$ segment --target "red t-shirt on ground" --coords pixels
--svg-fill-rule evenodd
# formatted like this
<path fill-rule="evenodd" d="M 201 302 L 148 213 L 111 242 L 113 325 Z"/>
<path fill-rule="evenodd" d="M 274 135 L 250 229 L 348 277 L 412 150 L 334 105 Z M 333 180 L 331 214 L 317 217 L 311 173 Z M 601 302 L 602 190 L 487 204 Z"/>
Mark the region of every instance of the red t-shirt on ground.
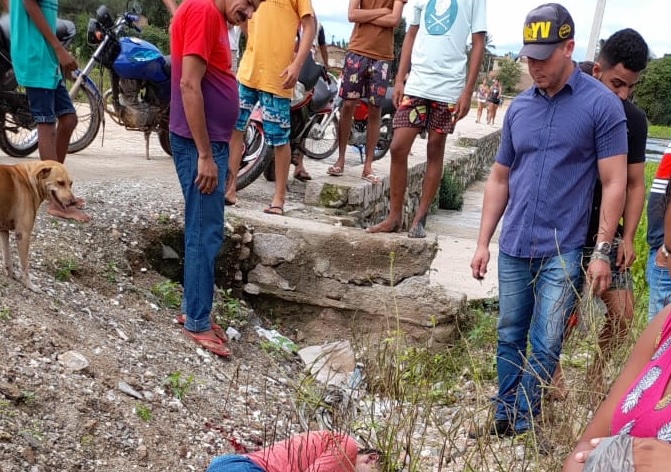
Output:
<path fill-rule="evenodd" d="M 247 454 L 249 458 L 267 472 L 353 472 L 358 450 L 358 446 L 352 437 L 325 431 L 319 431 L 293 436 L 284 441 L 272 445 L 258 452 Z"/>

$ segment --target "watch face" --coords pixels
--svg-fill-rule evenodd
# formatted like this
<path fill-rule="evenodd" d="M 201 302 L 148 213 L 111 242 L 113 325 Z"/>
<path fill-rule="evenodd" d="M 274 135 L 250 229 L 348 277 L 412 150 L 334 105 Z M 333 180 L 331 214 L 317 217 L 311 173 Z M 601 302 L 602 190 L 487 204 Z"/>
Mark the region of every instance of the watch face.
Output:
<path fill-rule="evenodd" d="M 601 242 L 599 243 L 598 243 L 595 249 L 595 251 L 605 254 L 610 254 L 611 248 L 611 244 L 607 242 Z"/>

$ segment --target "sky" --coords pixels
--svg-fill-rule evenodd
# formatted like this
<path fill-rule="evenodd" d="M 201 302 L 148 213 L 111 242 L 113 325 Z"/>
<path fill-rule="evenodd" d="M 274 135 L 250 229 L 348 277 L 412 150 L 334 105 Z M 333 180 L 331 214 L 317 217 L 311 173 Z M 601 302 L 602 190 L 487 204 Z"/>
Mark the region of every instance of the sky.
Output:
<path fill-rule="evenodd" d="M 664 13 L 666 0 L 607 0 L 599 39 L 605 39 L 617 30 L 625 28 L 634 28 L 642 35 L 648 44 L 652 53 L 657 57 L 663 57 L 665 53 L 671 54 L 671 34 L 665 29 L 670 28 L 668 16 Z M 509 52 L 517 53 L 522 45 L 522 30 L 526 14 L 535 7 L 545 2 L 541 0 L 488 0 L 487 5 L 487 25 L 494 54 L 501 56 Z M 336 41 L 341 39 L 348 40 L 351 32 L 351 25 L 347 19 L 348 0 L 311 0 L 319 20 L 323 23 L 328 43 L 334 35 Z M 559 2 L 566 7 L 573 17 L 576 31 L 576 49 L 574 55 L 575 60 L 584 60 L 597 2 L 596 0 L 563 0 Z M 404 7 L 404 17 L 409 15 L 413 0 Z"/>

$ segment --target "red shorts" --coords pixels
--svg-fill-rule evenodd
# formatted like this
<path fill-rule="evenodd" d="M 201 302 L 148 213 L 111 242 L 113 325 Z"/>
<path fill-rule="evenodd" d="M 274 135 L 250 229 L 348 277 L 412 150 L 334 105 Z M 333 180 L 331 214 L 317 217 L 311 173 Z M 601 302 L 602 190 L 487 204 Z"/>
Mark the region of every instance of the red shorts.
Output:
<path fill-rule="evenodd" d="M 437 101 L 405 95 L 394 115 L 393 124 L 393 128 L 415 128 L 432 130 L 440 134 L 453 134 L 456 121 L 454 113 L 454 105 Z"/>

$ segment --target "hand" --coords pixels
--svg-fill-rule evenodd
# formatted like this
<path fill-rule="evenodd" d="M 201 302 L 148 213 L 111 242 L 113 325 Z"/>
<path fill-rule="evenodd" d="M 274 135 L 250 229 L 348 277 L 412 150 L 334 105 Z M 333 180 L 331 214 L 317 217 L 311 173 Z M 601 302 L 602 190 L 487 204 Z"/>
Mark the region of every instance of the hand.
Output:
<path fill-rule="evenodd" d="M 655 255 L 655 265 L 658 267 L 666 267 L 669 261 L 664 255 L 662 251 L 661 245 L 660 247 Z"/>
<path fill-rule="evenodd" d="M 397 80 L 394 85 L 392 97 L 392 102 L 393 106 L 397 109 L 400 107 L 404 94 L 404 85 L 402 81 Z"/>
<path fill-rule="evenodd" d="M 480 281 L 484 279 L 485 275 L 487 272 L 487 265 L 490 258 L 490 254 L 488 246 L 481 246 L 479 245 L 476 249 L 476 251 L 471 262 L 470 266 L 472 270 L 472 275 L 475 279 Z"/>
<path fill-rule="evenodd" d="M 576 453 L 574 457 L 575 461 L 581 464 L 585 463 L 590 453 L 596 448 L 603 438 L 592 438 L 586 445 L 587 449 Z"/>
<path fill-rule="evenodd" d="M 57 58 L 59 62 L 63 76 L 68 79 L 72 78 L 72 73 L 78 68 L 78 64 L 74 58 L 64 47 L 60 47 L 56 52 Z"/>
<path fill-rule="evenodd" d="M 285 89 L 292 89 L 295 85 L 298 80 L 300 69 L 299 65 L 294 61 L 283 71 L 280 77 L 285 78 L 281 86 Z"/>
<path fill-rule="evenodd" d="M 469 113 L 470 109 L 471 101 L 471 95 L 464 92 L 460 96 L 455 105 L 454 111 L 452 117 L 453 121 L 458 121 L 465 117 Z"/>
<path fill-rule="evenodd" d="M 218 182 L 218 168 L 211 154 L 207 155 L 199 154 L 198 163 L 198 174 L 195 180 L 195 183 L 198 187 L 200 192 L 206 194 L 211 194 L 217 188 Z"/>
<path fill-rule="evenodd" d="M 636 258 L 636 255 L 633 249 L 634 247 L 633 240 L 623 240 L 618 246 L 616 262 L 617 267 L 620 269 L 620 272 L 624 272 L 626 269 L 630 268 Z"/>
<path fill-rule="evenodd" d="M 655 438 L 638 438 L 634 437 L 632 448 L 634 466 L 635 472 L 650 472 L 660 470 L 660 465 L 671 461 L 671 445 Z"/>
<path fill-rule="evenodd" d="M 589 264 L 587 270 L 587 280 L 591 287 L 591 291 L 595 296 L 599 296 L 610 287 L 611 279 L 611 270 L 609 262 L 599 259 L 592 259 Z"/>

